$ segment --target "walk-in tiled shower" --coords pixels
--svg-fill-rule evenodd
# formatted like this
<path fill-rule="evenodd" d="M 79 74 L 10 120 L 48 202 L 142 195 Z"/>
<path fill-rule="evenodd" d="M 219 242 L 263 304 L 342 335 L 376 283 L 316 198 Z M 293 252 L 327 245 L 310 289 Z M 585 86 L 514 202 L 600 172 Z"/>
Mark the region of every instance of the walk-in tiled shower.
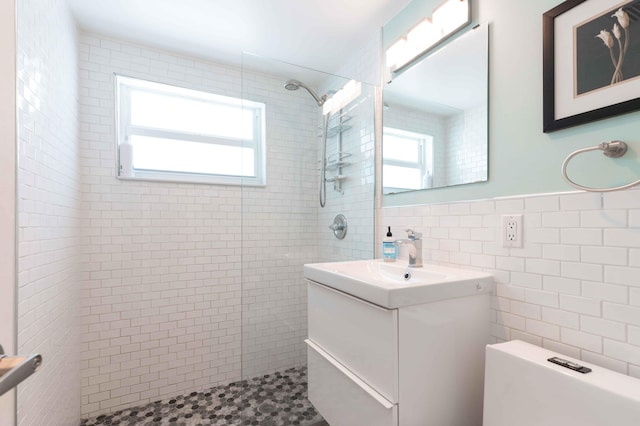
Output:
<path fill-rule="evenodd" d="M 247 54 L 242 55 L 242 66 L 232 66 L 77 29 L 64 1 L 18 1 L 19 107 L 19 263 L 18 341 L 20 353 L 43 352 L 45 360 L 41 371 L 18 389 L 18 416 L 21 425 L 35 424 L 48 417 L 60 424 L 97 423 L 143 424 L 161 416 L 160 425 L 173 419 L 184 406 L 182 422 L 193 425 L 197 416 L 228 416 L 252 423 L 259 418 L 303 424 L 321 420 L 305 398 L 306 291 L 302 264 L 310 262 L 373 257 L 374 212 L 374 90 L 364 83 L 360 99 L 349 107 L 350 128 L 328 139 L 328 156 L 342 149 L 352 154 L 339 192 L 329 182 L 324 210 L 318 203 L 321 110 L 311 97 L 284 89 L 283 83 L 290 78 L 302 79 L 321 94 L 339 90 L 350 80 Z M 114 78 L 113 74 L 265 103 L 266 185 L 257 187 L 117 179 Z M 346 240 L 336 240 L 328 227 L 339 212 L 352 221 Z M 355 76 L 358 66 L 346 65 L 345 72 Z M 236 392 L 233 402 L 226 392 Z"/>

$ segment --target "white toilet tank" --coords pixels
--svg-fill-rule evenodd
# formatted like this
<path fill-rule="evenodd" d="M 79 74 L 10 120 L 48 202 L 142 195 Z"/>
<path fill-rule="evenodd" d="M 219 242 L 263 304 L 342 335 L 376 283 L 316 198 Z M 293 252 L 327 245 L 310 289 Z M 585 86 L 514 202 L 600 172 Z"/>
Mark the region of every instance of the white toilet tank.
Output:
<path fill-rule="evenodd" d="M 640 380 L 593 365 L 520 341 L 513 341 L 487 346 L 486 357 L 483 426 L 640 426 Z M 592 371 L 584 374 L 548 361 L 552 356 L 569 361 Z"/>

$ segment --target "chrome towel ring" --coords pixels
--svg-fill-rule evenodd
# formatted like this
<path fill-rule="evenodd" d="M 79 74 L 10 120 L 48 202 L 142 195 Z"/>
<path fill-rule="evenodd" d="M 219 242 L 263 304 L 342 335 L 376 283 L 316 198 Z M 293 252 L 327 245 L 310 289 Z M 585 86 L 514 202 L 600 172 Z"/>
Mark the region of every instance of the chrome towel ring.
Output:
<path fill-rule="evenodd" d="M 581 190 L 593 192 L 610 192 L 625 189 L 640 184 L 640 179 L 625 185 L 609 188 L 593 188 L 580 185 L 574 182 L 568 177 L 566 169 L 570 160 L 577 155 L 586 152 L 596 150 L 602 150 L 604 155 L 611 158 L 618 158 L 623 156 L 627 151 L 627 143 L 620 141 L 612 141 L 610 142 L 604 142 L 594 147 L 585 148 L 577 150 L 570 154 L 564 161 L 562 165 L 562 177 L 572 186 Z"/>

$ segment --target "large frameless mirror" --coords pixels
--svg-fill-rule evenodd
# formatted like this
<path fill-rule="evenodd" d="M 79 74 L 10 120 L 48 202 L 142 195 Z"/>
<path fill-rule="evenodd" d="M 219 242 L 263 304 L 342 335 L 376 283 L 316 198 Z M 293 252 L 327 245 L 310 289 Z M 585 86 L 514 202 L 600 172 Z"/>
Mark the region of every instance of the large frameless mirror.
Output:
<path fill-rule="evenodd" d="M 488 180 L 488 25 L 477 25 L 438 49 L 432 50 L 400 70 L 391 73 L 391 80 L 384 88 L 382 167 L 383 193 L 388 194 L 480 182 Z"/>

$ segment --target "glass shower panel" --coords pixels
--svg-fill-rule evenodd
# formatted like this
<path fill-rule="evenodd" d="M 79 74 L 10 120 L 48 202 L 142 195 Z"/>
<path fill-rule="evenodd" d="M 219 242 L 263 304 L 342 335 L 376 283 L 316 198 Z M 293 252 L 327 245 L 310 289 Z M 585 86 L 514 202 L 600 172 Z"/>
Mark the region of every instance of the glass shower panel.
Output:
<path fill-rule="evenodd" d="M 247 424 L 314 424 L 323 420 L 307 399 L 306 360 L 307 316 L 307 294 L 303 271 L 303 264 L 325 261 L 349 260 L 374 257 L 374 157 L 374 87 L 344 78 L 249 54 L 242 54 L 242 98 L 250 101 L 264 103 L 266 116 L 266 187 L 243 186 L 241 199 L 242 223 L 241 267 L 242 297 L 242 375 L 244 390 L 242 417 Z M 319 201 L 323 132 L 323 106 L 330 118 L 326 135 L 326 205 L 321 209 Z M 336 240 L 329 226 L 337 214 L 344 214 L 350 222 L 346 239 Z"/>

